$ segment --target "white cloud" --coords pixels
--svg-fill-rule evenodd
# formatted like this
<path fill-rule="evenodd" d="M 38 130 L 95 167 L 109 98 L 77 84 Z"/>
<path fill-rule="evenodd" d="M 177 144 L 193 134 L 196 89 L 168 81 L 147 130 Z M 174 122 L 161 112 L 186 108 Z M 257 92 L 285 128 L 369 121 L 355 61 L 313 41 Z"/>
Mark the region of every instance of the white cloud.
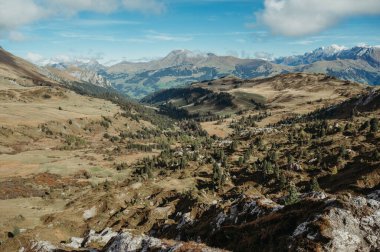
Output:
<path fill-rule="evenodd" d="M 5 0 L 0 0 L 0 30 L 10 30 L 18 27 L 24 25 L 28 24 L 42 18 L 46 15 L 45 11 L 32 0 L 11 0 L 13 1 Z"/>
<path fill-rule="evenodd" d="M 159 14 L 165 11 L 165 4 L 160 0 L 0 0 L 0 32 L 5 32 L 14 31 L 19 28 L 42 19 L 54 17 L 69 17 L 83 11 L 88 11 L 102 13 L 109 13 L 123 9 L 126 10 L 138 12 Z"/>
<path fill-rule="evenodd" d="M 93 61 L 102 61 L 106 60 L 108 61 L 110 59 L 104 59 L 103 54 L 104 53 L 97 52 L 90 50 L 90 51 L 86 53 L 81 55 L 65 54 L 59 54 L 48 58 L 41 55 L 41 54 L 33 52 L 28 52 L 25 57 L 27 60 L 37 65 L 44 66 L 50 64 L 54 64 L 63 63 L 68 64 L 83 63 L 87 63 Z"/>
<path fill-rule="evenodd" d="M 379 0 L 265 0 L 265 9 L 261 12 L 257 13 L 258 20 L 268 26 L 274 33 L 289 36 L 300 36 L 319 32 L 334 25 L 344 19 L 352 16 L 365 15 L 376 15 L 380 14 L 380 4 Z"/>
<path fill-rule="evenodd" d="M 26 59 L 31 62 L 38 65 L 41 65 L 42 63 L 45 59 L 43 56 L 37 53 L 32 52 L 28 52 L 26 56 Z"/>
<path fill-rule="evenodd" d="M 273 54 L 265 52 L 257 52 L 254 54 L 255 58 L 265 60 L 273 60 L 274 56 Z"/>

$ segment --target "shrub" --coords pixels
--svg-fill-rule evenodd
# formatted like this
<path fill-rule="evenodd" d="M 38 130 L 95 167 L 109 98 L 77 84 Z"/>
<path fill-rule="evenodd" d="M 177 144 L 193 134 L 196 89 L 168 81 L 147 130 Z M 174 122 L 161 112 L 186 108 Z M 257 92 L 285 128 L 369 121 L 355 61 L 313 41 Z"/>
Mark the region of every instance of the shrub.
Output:
<path fill-rule="evenodd" d="M 86 144 L 85 140 L 80 137 L 71 135 L 67 135 L 65 139 L 65 146 L 62 148 L 68 150 L 72 149 L 76 149 L 85 146 Z"/>
<path fill-rule="evenodd" d="M 110 123 L 107 121 L 104 120 L 100 122 L 100 125 L 105 128 L 108 129 L 110 127 Z"/>
<path fill-rule="evenodd" d="M 121 171 L 127 169 L 128 168 L 128 164 L 123 162 L 123 163 L 116 165 L 116 169 L 117 171 Z"/>

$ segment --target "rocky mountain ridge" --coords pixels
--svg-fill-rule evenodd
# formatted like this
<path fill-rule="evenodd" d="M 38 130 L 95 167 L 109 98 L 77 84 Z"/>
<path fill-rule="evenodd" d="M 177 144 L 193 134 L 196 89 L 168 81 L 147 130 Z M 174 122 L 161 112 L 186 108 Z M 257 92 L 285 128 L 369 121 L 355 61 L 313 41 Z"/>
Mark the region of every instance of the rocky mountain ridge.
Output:
<path fill-rule="evenodd" d="M 305 65 L 314 63 L 318 61 L 323 61 L 346 60 L 362 60 L 368 62 L 368 64 L 374 67 L 380 67 L 380 46 L 356 46 L 352 48 L 348 48 L 341 46 L 336 45 L 332 45 L 327 47 L 321 47 L 303 55 L 299 55 L 287 57 L 282 57 L 274 60 L 275 63 L 280 64 L 291 66 Z"/>
<path fill-rule="evenodd" d="M 285 57 L 269 61 L 258 59 L 243 59 L 231 56 L 220 56 L 210 53 L 198 53 L 185 50 L 176 50 L 171 52 L 163 58 L 146 62 L 130 62 L 124 61 L 109 67 L 102 66 L 96 62 L 76 64 L 80 69 L 90 69 L 107 79 L 116 90 L 135 98 L 141 98 L 158 90 L 187 85 L 196 82 L 217 79 L 229 75 L 244 79 L 272 77 L 279 74 L 299 72 L 312 73 L 323 73 L 341 79 L 373 85 L 380 85 L 380 48 L 376 46 L 358 46 L 349 48 L 334 45 L 324 48 L 319 48 L 304 55 Z"/>

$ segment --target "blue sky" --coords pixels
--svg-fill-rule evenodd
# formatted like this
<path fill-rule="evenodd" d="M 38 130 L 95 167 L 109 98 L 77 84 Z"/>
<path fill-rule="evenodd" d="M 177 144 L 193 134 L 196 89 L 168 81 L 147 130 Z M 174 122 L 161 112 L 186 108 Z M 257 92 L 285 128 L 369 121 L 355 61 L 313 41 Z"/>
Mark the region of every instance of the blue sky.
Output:
<path fill-rule="evenodd" d="M 232 55 L 242 57 L 275 57 L 303 53 L 321 46 L 336 44 L 351 47 L 359 44 L 380 45 L 380 0 L 334 0 L 337 4 L 329 4 L 332 0 L 175 0 L 33 0 L 0 0 L 0 46 L 17 55 L 38 62 L 51 58 L 61 60 L 77 58 L 82 59 L 96 59 L 108 65 L 123 60 L 146 60 L 164 56 L 173 49 L 186 49 L 203 52 L 211 52 L 221 55 Z"/>

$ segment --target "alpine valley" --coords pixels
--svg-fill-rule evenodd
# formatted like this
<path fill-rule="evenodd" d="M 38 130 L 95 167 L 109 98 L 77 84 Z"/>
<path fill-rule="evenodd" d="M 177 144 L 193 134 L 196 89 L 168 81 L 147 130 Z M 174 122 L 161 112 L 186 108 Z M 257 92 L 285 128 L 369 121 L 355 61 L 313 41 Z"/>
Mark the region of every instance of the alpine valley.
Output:
<path fill-rule="evenodd" d="M 57 63 L 39 67 L 0 49 L 0 251 L 64 252 L 203 251 L 376 251 L 380 248 L 380 135 L 379 127 L 380 109 L 380 89 L 372 84 L 379 84 L 379 47 L 358 47 L 347 49 L 332 46 L 299 56 L 277 59 L 273 61 L 195 54 L 188 51 L 174 51 L 162 59 L 144 63 L 122 63 L 109 67 L 93 62 Z M 138 102 L 124 94 L 137 98 L 145 97 Z"/>

